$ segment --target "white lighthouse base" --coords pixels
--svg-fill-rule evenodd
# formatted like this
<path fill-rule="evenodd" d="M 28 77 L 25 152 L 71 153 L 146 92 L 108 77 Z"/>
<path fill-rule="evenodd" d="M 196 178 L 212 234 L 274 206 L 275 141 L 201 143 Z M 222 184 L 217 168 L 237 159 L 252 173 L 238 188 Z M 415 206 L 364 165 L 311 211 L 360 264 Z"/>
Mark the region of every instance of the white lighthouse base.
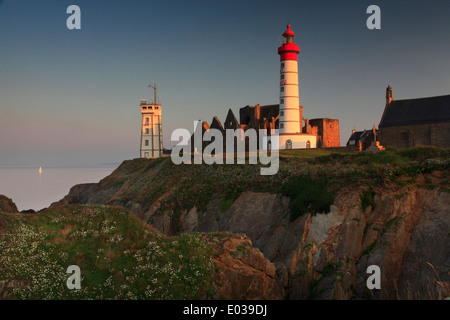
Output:
<path fill-rule="evenodd" d="M 317 139 L 316 135 L 306 134 L 279 134 L 279 150 L 294 149 L 316 148 Z"/>

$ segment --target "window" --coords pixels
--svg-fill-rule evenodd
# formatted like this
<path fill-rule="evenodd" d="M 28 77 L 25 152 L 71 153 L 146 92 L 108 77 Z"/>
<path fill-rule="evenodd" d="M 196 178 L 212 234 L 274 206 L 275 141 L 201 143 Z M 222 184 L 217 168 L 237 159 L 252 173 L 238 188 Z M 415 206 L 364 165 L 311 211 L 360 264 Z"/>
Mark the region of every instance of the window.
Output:
<path fill-rule="evenodd" d="M 311 144 L 309 140 L 306 142 L 306 147 L 307 149 L 311 148 Z"/>
<path fill-rule="evenodd" d="M 281 87 L 280 90 L 282 92 L 284 92 L 284 87 Z"/>
<path fill-rule="evenodd" d="M 280 124 L 280 129 L 284 129 L 284 124 Z"/>
<path fill-rule="evenodd" d="M 281 75 L 281 80 L 284 80 L 284 75 Z"/>
<path fill-rule="evenodd" d="M 281 111 L 280 114 L 280 116 L 284 116 L 284 111 Z"/>
<path fill-rule="evenodd" d="M 280 103 L 283 104 L 284 104 L 284 99 L 280 99 Z"/>
<path fill-rule="evenodd" d="M 286 149 L 292 149 L 292 139 L 291 141 L 290 139 L 286 141 Z"/>
<path fill-rule="evenodd" d="M 145 146 L 149 146 L 149 140 L 145 140 Z"/>
<path fill-rule="evenodd" d="M 145 125 L 149 125 L 149 119 L 148 116 L 145 120 Z"/>
<path fill-rule="evenodd" d="M 281 64 L 281 68 L 284 68 L 285 66 L 284 62 L 282 63 Z"/>
<path fill-rule="evenodd" d="M 149 128 L 146 128 L 145 133 L 145 134 L 149 134 Z"/>

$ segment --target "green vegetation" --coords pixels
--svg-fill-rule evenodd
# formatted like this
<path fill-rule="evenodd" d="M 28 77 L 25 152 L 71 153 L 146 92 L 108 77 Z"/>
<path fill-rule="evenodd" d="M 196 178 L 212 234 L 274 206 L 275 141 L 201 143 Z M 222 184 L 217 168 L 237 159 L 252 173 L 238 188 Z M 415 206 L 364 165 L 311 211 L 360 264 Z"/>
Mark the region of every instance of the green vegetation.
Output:
<path fill-rule="evenodd" d="M 309 161 L 311 164 L 334 165 L 346 165 L 349 170 L 354 170 L 354 173 L 360 174 L 360 178 L 389 178 L 394 179 L 404 175 L 414 177 L 421 173 L 431 173 L 435 170 L 450 170 L 450 148 L 422 147 L 408 149 L 402 149 L 388 148 L 387 150 L 376 153 L 364 152 L 353 153 L 349 152 L 332 153 L 314 158 Z"/>
<path fill-rule="evenodd" d="M 126 161 L 110 176 L 102 180 L 95 188 L 99 199 L 107 199 L 112 194 L 117 195 L 111 203 L 126 206 L 131 202 L 139 204 L 142 212 L 147 212 L 156 201 L 159 212 L 166 212 L 171 216 L 184 210 L 189 210 L 195 206 L 204 212 L 208 203 L 214 199 L 220 199 L 220 212 L 226 211 L 243 191 L 265 192 L 286 194 L 279 188 L 289 188 L 289 184 L 299 183 L 299 189 L 291 198 L 292 220 L 308 211 L 313 213 L 327 211 L 333 198 L 332 192 L 343 188 L 364 186 L 375 190 L 380 186 L 391 181 L 403 186 L 414 184 L 418 174 L 427 174 L 437 170 L 445 171 L 450 168 L 450 149 L 423 147 L 405 150 L 390 149 L 377 153 L 322 149 L 286 150 L 280 151 L 280 160 L 278 173 L 272 176 L 264 176 L 260 174 L 261 165 L 229 165 L 225 164 L 201 165 L 174 165 L 169 157 L 154 159 L 137 159 Z M 436 186 L 442 193 L 449 189 L 449 184 Z M 305 181 L 289 181 L 296 177 L 307 177 Z M 368 202 L 367 206 L 371 203 L 370 194 L 366 194 Z M 430 189 L 436 187 L 432 184 L 427 185 Z M 366 206 L 365 202 L 361 205 Z"/>
<path fill-rule="evenodd" d="M 298 150 L 281 150 L 279 153 L 281 158 L 288 158 L 292 157 L 306 159 L 316 159 L 320 162 L 323 159 L 327 157 L 334 158 L 339 158 L 345 155 L 353 155 L 359 153 L 356 151 L 341 150 L 325 149 L 300 149 Z"/>
<path fill-rule="evenodd" d="M 333 277 L 338 274 L 342 276 L 342 271 L 343 263 L 339 261 L 333 262 L 327 261 L 321 273 L 320 279 L 311 279 L 309 285 L 309 293 L 307 299 L 312 300 L 318 299 L 321 295 L 327 288 L 321 285 L 324 278 L 329 277 Z"/>
<path fill-rule="evenodd" d="M 233 204 L 234 200 L 229 198 L 225 195 L 224 194 L 221 198 L 220 204 L 219 207 L 220 211 L 223 212 L 227 210 Z"/>
<path fill-rule="evenodd" d="M 300 266 L 298 272 L 291 277 L 294 279 L 295 279 L 299 277 L 305 276 L 308 272 L 308 269 L 306 267 Z"/>
<path fill-rule="evenodd" d="M 291 214 L 290 220 L 293 221 L 302 215 L 308 212 L 313 213 L 318 213 L 329 212 L 330 206 L 334 201 L 335 193 L 328 191 L 327 184 L 324 179 L 314 180 L 309 176 L 297 176 L 291 178 L 281 187 L 280 191 L 283 195 L 288 196 L 291 200 L 289 205 Z"/>
<path fill-rule="evenodd" d="M 342 262 L 327 262 L 324 267 L 322 271 L 322 276 L 325 277 L 330 276 L 336 273 L 342 266 Z"/>
<path fill-rule="evenodd" d="M 373 242 L 368 246 L 366 248 L 361 254 L 361 258 L 362 257 L 366 255 L 369 255 L 376 247 L 378 243 L 378 240 L 376 240 Z"/>
<path fill-rule="evenodd" d="M 238 256 L 245 256 L 247 249 L 248 245 L 246 244 L 242 244 L 238 246 L 235 251 L 230 251 L 230 254 L 237 257 Z"/>
<path fill-rule="evenodd" d="M 8 232 L 0 238 L 0 280 L 17 280 L 23 282 L 23 286 L 14 289 L 13 297 L 20 299 L 196 299 L 206 294 L 215 268 L 212 260 L 221 240 L 221 234 L 190 234 L 171 238 L 163 236 L 144 224 L 133 214 L 118 207 L 90 206 L 71 206 L 49 209 L 33 216 L 13 215 L 2 215 L 8 226 Z M 67 279 L 66 268 L 71 265 L 78 265 L 81 270 L 81 290 L 69 290 L 66 286 Z"/>
<path fill-rule="evenodd" d="M 368 189 L 370 190 L 364 190 L 361 196 L 361 207 L 363 211 L 365 211 L 367 207 L 371 206 L 373 209 L 375 205 L 375 199 L 374 201 L 375 193 L 373 189 Z"/>
<path fill-rule="evenodd" d="M 396 231 L 399 225 L 402 220 L 404 221 L 404 217 L 406 214 L 406 212 L 405 212 L 400 216 L 396 216 L 388 221 L 389 222 L 386 222 L 381 233 L 381 237 L 382 236 L 387 232 L 390 230 L 392 230 Z"/>

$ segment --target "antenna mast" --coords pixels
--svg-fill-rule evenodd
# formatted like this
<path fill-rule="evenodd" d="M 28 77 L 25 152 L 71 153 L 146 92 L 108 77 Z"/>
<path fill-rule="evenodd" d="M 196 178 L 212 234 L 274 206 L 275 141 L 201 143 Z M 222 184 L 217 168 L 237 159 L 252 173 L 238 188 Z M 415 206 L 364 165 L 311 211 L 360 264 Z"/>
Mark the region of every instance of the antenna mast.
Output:
<path fill-rule="evenodd" d="M 153 103 L 156 104 L 157 104 L 157 86 L 155 82 L 155 80 L 153 86 L 151 84 L 147 86 L 150 88 L 153 88 L 154 90 L 154 99 Z"/>

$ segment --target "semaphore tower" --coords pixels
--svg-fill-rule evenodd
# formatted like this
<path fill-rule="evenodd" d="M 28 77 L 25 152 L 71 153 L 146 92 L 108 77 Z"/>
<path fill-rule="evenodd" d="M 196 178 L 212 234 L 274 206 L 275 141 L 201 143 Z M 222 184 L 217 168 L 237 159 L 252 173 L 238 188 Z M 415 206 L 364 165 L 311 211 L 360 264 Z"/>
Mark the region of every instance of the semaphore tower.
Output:
<path fill-rule="evenodd" d="M 153 102 L 148 102 L 144 99 L 141 99 L 140 106 L 142 117 L 141 133 L 140 154 L 140 158 L 152 158 L 161 157 L 163 149 L 162 138 L 161 104 L 157 100 L 157 87 L 155 83 L 148 86 L 154 89 L 154 98 Z"/>

